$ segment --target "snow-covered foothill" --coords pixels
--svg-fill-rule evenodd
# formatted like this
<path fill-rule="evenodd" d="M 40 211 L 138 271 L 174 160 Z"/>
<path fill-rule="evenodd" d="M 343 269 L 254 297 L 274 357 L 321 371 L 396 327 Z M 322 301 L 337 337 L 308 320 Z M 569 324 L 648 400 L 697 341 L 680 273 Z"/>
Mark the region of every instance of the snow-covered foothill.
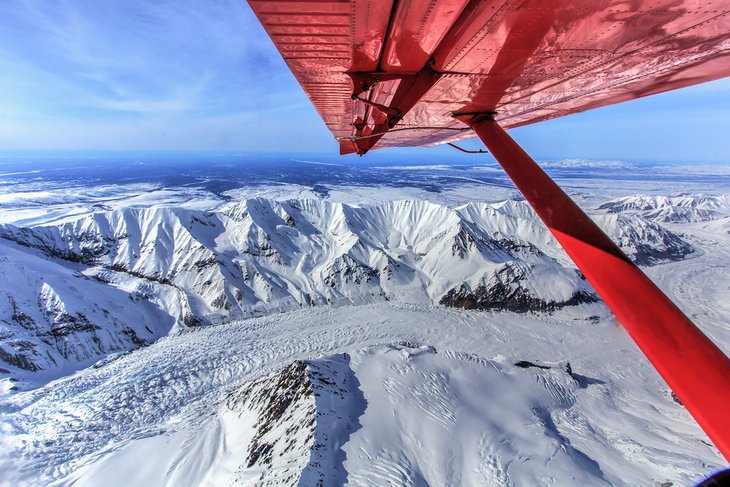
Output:
<path fill-rule="evenodd" d="M 150 286 L 142 280 L 108 273 L 106 279 L 92 278 L 82 273 L 86 266 L 50 259 L 39 252 L 20 248 L 0 239 L 0 371 L 5 378 L 4 387 L 11 389 L 25 389 L 24 379 L 42 383 L 52 378 L 61 376 L 90 365 L 103 357 L 149 344 L 168 333 L 180 319 L 178 291 L 167 286 Z"/>

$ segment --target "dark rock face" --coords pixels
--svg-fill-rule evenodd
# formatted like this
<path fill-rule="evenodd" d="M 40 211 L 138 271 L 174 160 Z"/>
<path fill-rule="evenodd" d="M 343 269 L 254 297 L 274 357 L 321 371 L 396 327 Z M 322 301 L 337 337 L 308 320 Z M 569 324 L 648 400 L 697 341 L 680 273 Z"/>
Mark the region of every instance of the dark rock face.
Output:
<path fill-rule="evenodd" d="M 530 256 L 543 257 L 545 254 L 536 246 L 528 242 L 520 242 L 514 239 L 501 238 L 497 242 L 499 245 L 510 253 L 514 257 L 521 257 Z"/>
<path fill-rule="evenodd" d="M 550 366 L 542 365 L 537 364 L 529 361 L 522 360 L 517 362 L 514 365 L 521 368 L 533 368 L 548 369 L 552 368 Z"/>
<path fill-rule="evenodd" d="M 667 232 L 660 235 L 657 239 L 653 239 L 646 237 L 640 241 L 644 245 L 637 245 L 632 257 L 634 262 L 639 265 L 652 266 L 664 262 L 679 261 L 695 251 L 694 247 L 674 233 Z"/>
<path fill-rule="evenodd" d="M 682 406 L 685 406 L 673 390 L 672 390 L 670 394 L 673 401 Z"/>
<path fill-rule="evenodd" d="M 32 356 L 35 351 L 35 347 L 33 343 L 21 340 L 17 340 L 9 344 L 16 353 L 10 353 L 0 346 L 0 361 L 23 370 L 32 371 L 36 371 L 41 370 L 34 361 Z M 3 373 L 10 373 L 7 371 Z"/>
<path fill-rule="evenodd" d="M 16 227 L 12 225 L 0 225 L 0 237 L 14 242 L 22 246 L 38 249 L 50 256 L 73 262 L 79 262 L 89 264 L 95 264 L 104 256 L 109 254 L 117 243 L 116 239 L 88 232 L 82 232 L 75 234 L 65 234 L 63 228 L 47 227 L 28 228 Z M 63 245 L 58 243 L 63 241 Z M 74 248 L 75 243 L 78 248 Z"/>
<path fill-rule="evenodd" d="M 574 294 L 570 299 L 558 302 L 554 301 L 546 301 L 530 295 L 527 291 L 521 288 L 511 289 L 499 284 L 493 287 L 488 288 L 482 284 L 471 292 L 464 284 L 459 289 L 454 288 L 441 298 L 440 304 L 451 307 L 467 309 L 490 310 L 504 310 L 516 312 L 545 311 L 553 311 L 562 307 L 594 302 L 598 300 L 594 295 L 581 291 Z"/>
<path fill-rule="evenodd" d="M 39 323 L 26 314 L 17 312 L 11 318 L 14 322 L 26 329 L 34 332 L 42 343 L 21 338 L 10 332 L 0 337 L 3 346 L 0 346 L 0 362 L 19 369 L 32 372 L 44 370 L 49 360 L 52 365 L 56 363 L 52 356 L 40 357 L 47 354 L 39 345 L 46 344 L 50 346 L 64 358 L 71 358 L 74 354 L 73 347 L 68 344 L 80 336 L 89 337 L 90 341 L 104 351 L 97 333 L 102 328 L 91 321 L 82 313 L 47 313 L 47 322 Z M 0 323 L 9 323 L 0 319 Z"/>
<path fill-rule="evenodd" d="M 48 333 L 49 336 L 62 339 L 74 334 L 81 332 L 87 332 L 91 333 L 102 328 L 92 323 L 82 313 L 70 314 L 64 312 L 54 318 L 50 329 Z"/>
<path fill-rule="evenodd" d="M 349 255 L 344 254 L 334 262 L 327 270 L 326 276 L 324 278 L 324 283 L 333 288 L 342 283 L 351 283 L 355 284 L 370 283 L 378 278 L 378 272 L 370 267 L 358 261 Z"/>
<path fill-rule="evenodd" d="M 440 299 L 439 303 L 446 306 L 467 309 L 490 310 L 506 310 L 516 312 L 543 311 L 552 311 L 564 307 L 584 303 L 596 302 L 598 298 L 591 293 L 584 291 L 577 291 L 569 300 L 559 301 L 547 301 L 531 294 L 530 291 L 519 285 L 519 281 L 525 277 L 524 271 L 508 265 L 497 271 L 487 284 L 483 283 L 471 291 L 465 284 L 450 290 Z"/>
<path fill-rule="evenodd" d="M 255 414 L 257 419 L 241 467 L 261 471 L 256 484 L 261 486 L 330 485 L 343 485 L 347 476 L 342 465 L 346 455 L 336 445 L 342 445 L 360 425 L 357 419 L 365 410 L 365 401 L 359 388 L 359 383 L 349 367 L 349 354 L 340 355 L 308 361 L 295 361 L 277 372 L 249 383 L 230 395 L 226 401 L 227 409 L 247 415 Z"/>
<path fill-rule="evenodd" d="M 266 385 L 259 392 L 257 397 L 251 398 L 252 405 L 256 406 L 261 412 L 256 425 L 257 430 L 248 452 L 247 467 L 250 468 L 257 464 L 270 464 L 274 445 L 263 441 L 263 436 L 271 430 L 281 419 L 295 401 L 312 394 L 312 388 L 307 372 L 307 364 L 302 361 L 296 361 L 281 371 L 276 381 Z"/>
<path fill-rule="evenodd" d="M 282 452 L 308 452 L 312 446 L 317 414 L 313 397 L 314 392 L 308 362 L 298 360 L 269 376 L 258 379 L 248 384 L 227 399 L 226 406 L 233 411 L 245 411 L 256 413 L 257 419 L 254 428 L 254 435 L 250 442 L 243 464 L 246 468 L 263 469 L 256 485 L 297 485 L 301 474 L 301 467 L 298 456 L 287 458 L 281 458 Z M 271 433 L 277 428 L 282 428 L 288 433 L 284 436 Z"/>
<path fill-rule="evenodd" d="M 452 246 L 452 255 L 457 256 L 461 259 L 464 259 L 467 254 L 472 250 L 477 247 L 477 241 L 473 234 L 469 232 L 461 225 L 460 225 L 458 234 L 454 238 L 454 242 Z"/>
<path fill-rule="evenodd" d="M 458 227 L 458 232 L 454 237 L 451 250 L 453 256 L 457 256 L 460 259 L 465 259 L 469 253 L 477 251 L 484 253 L 490 253 L 494 255 L 498 255 L 504 258 L 508 258 L 511 254 L 508 248 L 504 246 L 499 242 L 487 237 L 481 232 L 477 230 L 471 229 L 462 223 Z"/>

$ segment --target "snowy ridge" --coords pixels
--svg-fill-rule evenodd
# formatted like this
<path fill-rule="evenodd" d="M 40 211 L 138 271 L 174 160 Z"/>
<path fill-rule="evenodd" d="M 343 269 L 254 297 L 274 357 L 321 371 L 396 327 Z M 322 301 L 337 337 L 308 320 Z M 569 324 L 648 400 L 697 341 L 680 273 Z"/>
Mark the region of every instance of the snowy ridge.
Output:
<path fill-rule="evenodd" d="M 347 353 L 313 360 L 297 361 L 270 375 L 246 385 L 229 396 L 222 414 L 229 420 L 251 422 L 252 417 L 256 418 L 248 444 L 248 455 L 242 464 L 240 455 L 230 459 L 238 464 L 234 481 L 245 485 L 260 486 L 300 485 L 342 485 L 348 476 L 342 467 L 344 455 L 340 448 L 348 439 L 352 431 L 359 427 L 358 418 L 366 408 L 357 380 L 349 367 L 350 357 Z M 212 463 L 208 476 L 217 477 L 220 467 Z"/>
<path fill-rule="evenodd" d="M 612 213 L 635 214 L 654 221 L 666 223 L 698 222 L 718 219 L 730 215 L 730 195 L 726 194 L 721 196 L 698 195 L 658 196 L 638 195 L 628 196 L 607 202 L 598 208 Z"/>
<path fill-rule="evenodd" d="M 664 228 L 655 222 L 637 215 L 613 214 L 615 215 L 594 215 L 593 219 L 611 238 L 638 265 L 650 266 L 664 262 L 681 260 L 688 255 L 694 252 L 694 248 L 681 236 Z"/>
<path fill-rule="evenodd" d="M 347 475 L 342 466 L 344 455 L 340 448 L 359 425 L 357 418 L 365 409 L 357 380 L 349 367 L 349 354 L 339 354 L 310 360 L 297 360 L 268 375 L 249 382 L 228 393 L 220 405 L 215 409 L 211 420 L 203 422 L 204 428 L 193 435 L 161 435 L 135 442 L 133 449 L 124 449 L 113 457 L 110 465 L 103 462 L 73 473 L 74 485 L 116 485 L 115 480 L 108 478 L 108 469 L 121 468 L 129 472 L 121 481 L 133 485 L 164 485 L 172 487 L 182 485 L 210 486 L 225 485 L 268 486 L 303 485 L 343 485 Z M 157 465 L 152 476 L 146 471 L 132 474 L 125 455 L 139 453 L 156 458 Z M 175 445 L 171 451 L 163 443 Z"/>
<path fill-rule="evenodd" d="M 494 204 L 472 203 L 455 209 L 417 199 L 356 206 L 313 200 L 276 201 L 252 198 L 211 213 L 179 208 L 128 209 L 94 213 L 80 219 L 55 225 L 24 228 L 0 224 L 0 236 L 8 250 L 0 269 L 27 268 L 21 283 L 4 280 L 0 322 L 4 338 L 0 350 L 4 372 L 22 376 L 27 372 L 65 368 L 150 343 L 175 328 L 321 304 L 360 304 L 389 300 L 423 304 L 440 304 L 468 308 L 525 311 L 551 310 L 596 299 L 592 291 L 527 204 L 513 201 Z M 693 249 L 675 234 L 639 216 L 598 216 L 598 222 L 642 265 L 681 258 Z M 44 282 L 44 274 L 60 276 Z"/>
<path fill-rule="evenodd" d="M 63 375 L 84 366 L 90 365 L 101 357 L 146 345 L 167 334 L 176 321 L 175 315 L 183 314 L 179 292 L 170 286 L 151 285 L 137 279 L 118 279 L 114 286 L 99 279 L 91 279 L 82 273 L 82 267 L 47 258 L 39 253 L 17 248 L 0 239 L 0 337 L 0 372 L 15 377 L 18 372 L 42 373 L 46 379 Z"/>

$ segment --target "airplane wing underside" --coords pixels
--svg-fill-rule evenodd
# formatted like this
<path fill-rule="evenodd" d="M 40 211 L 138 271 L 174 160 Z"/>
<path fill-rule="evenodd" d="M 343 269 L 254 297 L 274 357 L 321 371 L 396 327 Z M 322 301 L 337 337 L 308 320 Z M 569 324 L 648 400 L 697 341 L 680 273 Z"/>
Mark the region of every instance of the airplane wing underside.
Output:
<path fill-rule="evenodd" d="M 346 0 L 342 1 L 250 0 L 251 6 L 331 132 L 340 142 L 342 153 L 364 153 L 373 148 L 440 144 L 474 136 L 468 127 L 451 116 L 457 112 L 497 112 L 496 120 L 507 129 L 728 76 L 730 72 L 730 0 Z"/>

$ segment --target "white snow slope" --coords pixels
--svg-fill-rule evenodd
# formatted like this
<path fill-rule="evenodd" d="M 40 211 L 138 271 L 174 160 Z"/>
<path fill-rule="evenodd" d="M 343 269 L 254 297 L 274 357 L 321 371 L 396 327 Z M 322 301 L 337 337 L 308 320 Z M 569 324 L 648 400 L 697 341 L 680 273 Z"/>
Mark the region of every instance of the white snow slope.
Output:
<path fill-rule="evenodd" d="M 685 410 L 672 399 L 666 387 L 629 339 L 613 323 L 579 319 L 597 310 L 561 311 L 550 317 L 379 304 L 333 308 L 321 307 L 223 325 L 199 328 L 162 339 L 152 345 L 34 391 L 15 395 L 3 401 L 2 479 L 8 485 L 292 485 L 305 478 L 325 476 L 323 485 L 340 485 L 344 478 L 352 485 L 654 485 L 668 481 L 685 486 L 724 463 Z M 304 359 L 327 380 L 319 396 L 305 394 L 306 387 L 286 379 L 294 361 Z M 250 461 L 257 444 L 266 444 L 272 460 Z M 514 367 L 521 360 L 552 366 L 548 369 Z M 288 396 L 292 405 L 280 410 L 281 402 L 266 399 Z M 273 376 L 262 384 L 249 382 L 273 371 Z M 562 369 L 566 360 L 572 365 L 573 377 Z"/>
<path fill-rule="evenodd" d="M 169 288 L 167 292 L 126 309 L 128 321 L 158 322 L 148 338 L 143 327 L 133 328 L 138 337 L 158 341 L 126 354 L 120 354 L 31 391 L 7 393 L 0 401 L 0 485 L 150 486 L 159 485 L 480 485 L 508 486 L 691 485 L 724 464 L 724 460 L 600 302 L 585 302 L 545 312 L 469 311 L 392 301 L 340 306 L 326 305 L 208 326 L 188 327 L 181 323 L 185 312 L 165 306 L 191 294 L 173 281 L 157 281 L 119 269 L 109 284 L 82 277 L 104 267 L 48 257 L 49 247 L 21 248 L 16 240 L 6 245 L 10 263 L 14 252 L 30 256 L 25 288 L 69 282 L 78 290 L 84 285 L 108 287 L 94 295 L 113 303 L 125 285 L 130 293 L 142 282 Z M 726 219 L 672 225 L 695 250 L 680 261 L 647 267 L 648 272 L 726 352 L 730 351 L 730 292 L 725 277 L 730 269 L 730 236 Z M 520 216 L 520 204 L 507 203 L 475 210 L 476 214 L 496 214 L 511 206 L 509 218 L 489 218 L 488 237 L 495 232 L 540 235 L 536 222 Z M 408 248 L 418 256 L 420 239 L 407 240 L 416 225 L 405 231 L 380 233 L 376 226 L 363 233 L 387 250 Z M 563 257 L 548 239 L 530 242 L 562 272 L 570 271 Z M 65 312 L 70 316 L 91 316 L 100 301 L 73 297 Z M 457 222 L 470 222 L 470 206 L 449 211 L 460 215 Z M 37 314 L 32 321 L 54 328 L 58 321 Z M 401 218 L 390 220 L 393 228 L 411 225 Z M 661 238 L 652 244 L 663 251 Z M 458 231 L 446 241 L 456 243 Z"/>

